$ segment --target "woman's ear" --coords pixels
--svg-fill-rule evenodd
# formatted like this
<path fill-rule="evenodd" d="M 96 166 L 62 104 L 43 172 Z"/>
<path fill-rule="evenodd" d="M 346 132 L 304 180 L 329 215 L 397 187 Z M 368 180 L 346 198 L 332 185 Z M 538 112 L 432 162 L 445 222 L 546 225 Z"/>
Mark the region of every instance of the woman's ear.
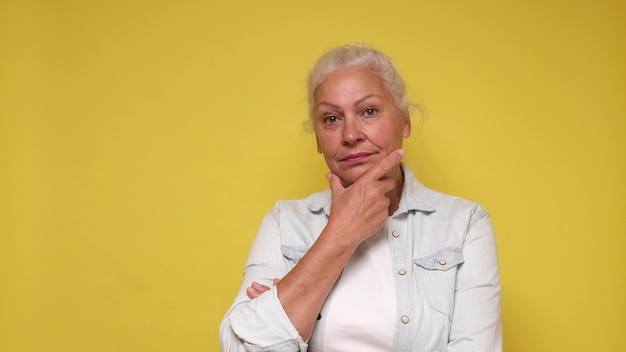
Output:
<path fill-rule="evenodd" d="M 411 120 L 410 115 L 406 114 L 408 115 L 402 119 L 404 119 L 403 124 L 403 136 L 404 138 L 408 138 L 410 136 L 411 132 Z"/>
<path fill-rule="evenodd" d="M 318 153 L 322 153 L 321 147 L 319 141 L 317 134 L 315 136 L 316 140 L 316 144 Z"/>

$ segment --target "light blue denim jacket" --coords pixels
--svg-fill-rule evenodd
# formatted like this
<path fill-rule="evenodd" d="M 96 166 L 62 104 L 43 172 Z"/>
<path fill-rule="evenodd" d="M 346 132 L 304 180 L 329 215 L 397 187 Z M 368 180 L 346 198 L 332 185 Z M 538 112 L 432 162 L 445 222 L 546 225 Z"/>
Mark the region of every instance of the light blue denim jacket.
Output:
<path fill-rule="evenodd" d="M 490 217 L 480 205 L 457 197 L 446 195 L 424 187 L 403 164 L 405 182 L 398 210 L 387 220 L 388 240 L 391 252 L 397 304 L 394 351 L 435 351 L 439 352 L 474 351 L 502 351 L 501 311 L 501 295 L 496 245 Z M 324 329 L 317 325 L 309 341 L 303 341 L 285 313 L 278 299 L 272 280 L 283 276 L 292 269 L 315 241 L 326 225 L 331 205 L 331 191 L 327 189 L 300 200 L 279 201 L 263 220 L 251 250 L 244 273 L 244 279 L 236 300 L 224 318 L 220 330 L 220 340 L 223 351 L 307 351 L 308 345 L 319 347 Z M 253 280 L 273 288 L 254 300 L 248 298 L 246 292 Z M 325 306 L 320 314 L 325 314 Z"/>

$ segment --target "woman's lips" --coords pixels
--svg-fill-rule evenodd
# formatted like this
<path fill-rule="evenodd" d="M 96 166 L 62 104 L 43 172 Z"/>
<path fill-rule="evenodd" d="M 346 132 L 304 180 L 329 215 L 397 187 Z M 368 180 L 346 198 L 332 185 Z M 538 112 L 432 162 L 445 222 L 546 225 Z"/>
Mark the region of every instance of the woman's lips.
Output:
<path fill-rule="evenodd" d="M 350 154 L 341 159 L 341 161 L 350 163 L 354 163 L 362 161 L 374 153 L 361 152 L 359 153 Z"/>

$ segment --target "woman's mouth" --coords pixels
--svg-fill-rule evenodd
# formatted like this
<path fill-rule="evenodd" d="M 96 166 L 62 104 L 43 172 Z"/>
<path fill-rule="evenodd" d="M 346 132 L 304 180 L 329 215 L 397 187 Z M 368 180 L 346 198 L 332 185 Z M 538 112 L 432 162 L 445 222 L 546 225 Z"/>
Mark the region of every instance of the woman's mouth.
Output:
<path fill-rule="evenodd" d="M 374 153 L 361 152 L 359 153 L 349 154 L 341 159 L 342 162 L 353 163 L 360 162 L 364 160 L 368 157 Z"/>

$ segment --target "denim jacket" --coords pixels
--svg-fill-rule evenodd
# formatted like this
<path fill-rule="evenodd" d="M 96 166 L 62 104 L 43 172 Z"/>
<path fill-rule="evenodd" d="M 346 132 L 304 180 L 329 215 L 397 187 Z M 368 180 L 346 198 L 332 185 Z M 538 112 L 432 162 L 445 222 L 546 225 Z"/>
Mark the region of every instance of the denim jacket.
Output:
<path fill-rule="evenodd" d="M 418 181 L 407 167 L 403 165 L 405 181 L 398 210 L 387 221 L 387 236 L 391 254 L 397 301 L 394 351 L 493 351 L 502 351 L 501 310 L 501 295 L 496 245 L 490 217 L 480 205 L 460 198 L 443 194 L 427 188 Z M 220 330 L 220 340 L 223 351 L 307 351 L 308 346 L 321 346 L 324 329 L 317 325 L 310 339 L 303 341 L 283 310 L 272 282 L 273 278 L 281 278 L 294 267 L 315 241 L 327 223 L 331 204 L 331 191 L 327 189 L 300 200 L 279 201 L 263 220 L 252 247 L 244 272 L 244 279 L 237 298 L 224 318 Z M 247 297 L 246 289 L 254 280 L 273 288 L 252 301 Z"/>

